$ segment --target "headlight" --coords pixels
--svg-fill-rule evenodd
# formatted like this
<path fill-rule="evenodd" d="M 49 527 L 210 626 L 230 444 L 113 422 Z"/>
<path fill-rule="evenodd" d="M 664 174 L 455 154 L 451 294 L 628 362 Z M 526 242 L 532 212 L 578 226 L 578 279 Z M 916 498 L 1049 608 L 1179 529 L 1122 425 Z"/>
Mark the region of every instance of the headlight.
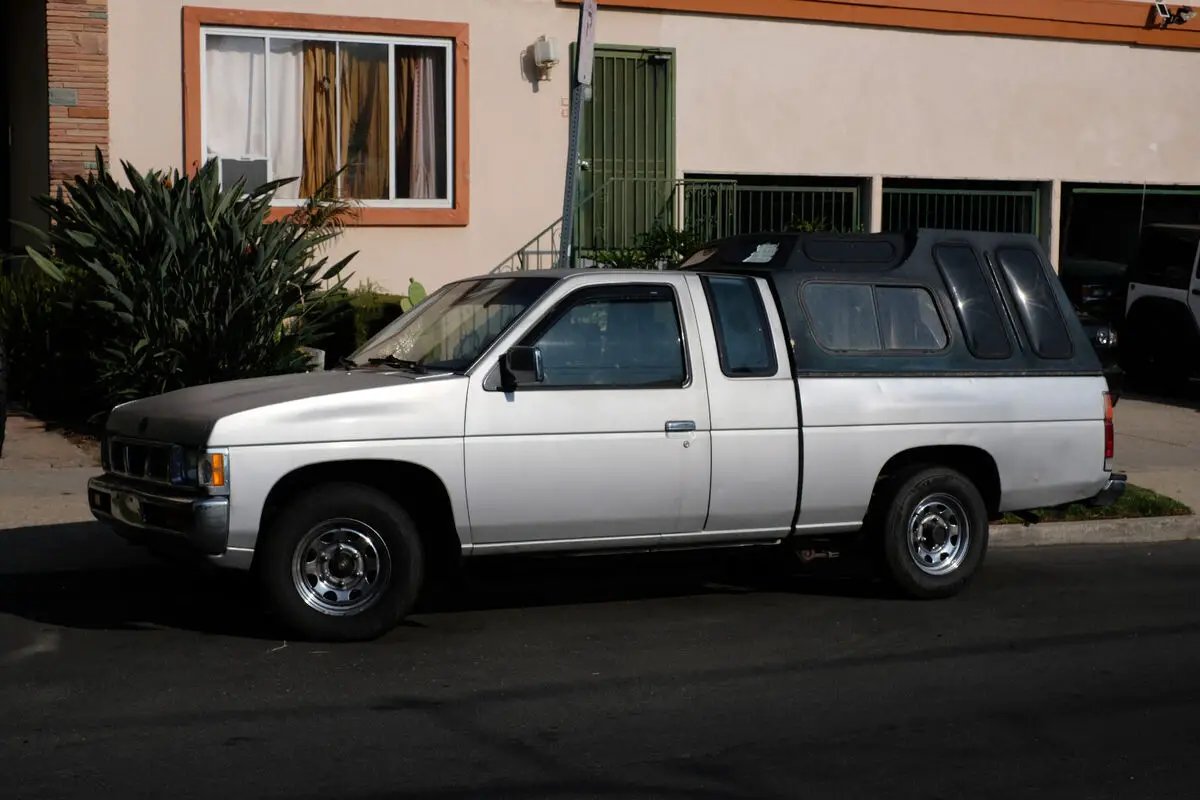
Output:
<path fill-rule="evenodd" d="M 176 447 L 172 449 L 171 472 L 171 480 L 173 484 L 194 485 L 204 487 L 227 487 L 228 471 L 228 453 L 224 450 L 210 450 L 202 451 L 192 448 Z"/>

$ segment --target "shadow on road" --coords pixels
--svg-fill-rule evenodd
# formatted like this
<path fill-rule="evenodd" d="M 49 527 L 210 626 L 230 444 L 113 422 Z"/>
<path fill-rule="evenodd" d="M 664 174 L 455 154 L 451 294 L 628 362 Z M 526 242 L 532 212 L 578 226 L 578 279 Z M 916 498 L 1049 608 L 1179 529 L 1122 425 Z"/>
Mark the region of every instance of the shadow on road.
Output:
<path fill-rule="evenodd" d="M 252 579 L 246 574 L 208 567 L 164 563 L 127 544 L 97 522 L 84 524 L 34 527 L 0 532 L 0 612 L 44 624 L 80 629 L 121 630 L 168 628 L 259 639 L 278 639 L 282 635 L 264 611 Z M 461 570 L 431 583 L 414 612 L 423 615 L 546 606 L 563 606 L 722 594 L 781 592 L 847 597 L 883 597 L 886 590 L 841 564 L 800 576 L 777 549 L 749 549 L 561 558 L 495 557 L 466 564 Z"/>

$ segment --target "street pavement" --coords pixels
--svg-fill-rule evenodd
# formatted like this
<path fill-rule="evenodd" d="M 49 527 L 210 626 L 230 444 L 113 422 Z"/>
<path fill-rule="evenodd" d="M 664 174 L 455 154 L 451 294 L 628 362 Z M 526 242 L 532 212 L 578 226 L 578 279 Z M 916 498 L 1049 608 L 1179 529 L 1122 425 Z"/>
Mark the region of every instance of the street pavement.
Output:
<path fill-rule="evenodd" d="M 470 572 L 461 593 L 428 602 L 408 624 L 375 643 L 339 646 L 283 642 L 246 599 L 246 584 L 237 576 L 168 571 L 132 563 L 79 571 L 75 560 L 51 572 L 62 552 L 32 531 L 0 535 L 0 549 L 32 548 L 23 570 L 0 578 L 0 795 L 6 798 L 129 797 L 383 800 L 387 798 L 1004 798 L 1175 798 L 1195 796 L 1200 675 L 1200 543 L 995 550 L 976 584 L 955 600 L 920 603 L 893 599 L 860 582 L 783 579 L 747 553 L 491 563 Z"/>

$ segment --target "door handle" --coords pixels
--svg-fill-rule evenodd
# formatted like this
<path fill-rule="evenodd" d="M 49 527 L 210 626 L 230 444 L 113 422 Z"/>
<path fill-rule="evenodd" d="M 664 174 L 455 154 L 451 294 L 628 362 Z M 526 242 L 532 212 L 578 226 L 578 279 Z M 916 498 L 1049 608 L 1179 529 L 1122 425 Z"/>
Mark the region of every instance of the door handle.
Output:
<path fill-rule="evenodd" d="M 693 432 L 697 429 L 694 421 L 686 420 L 688 421 L 668 421 L 665 427 L 666 433 L 672 433 Z"/>
<path fill-rule="evenodd" d="M 1194 288 L 1191 290 L 1191 294 L 1200 296 L 1200 288 Z"/>

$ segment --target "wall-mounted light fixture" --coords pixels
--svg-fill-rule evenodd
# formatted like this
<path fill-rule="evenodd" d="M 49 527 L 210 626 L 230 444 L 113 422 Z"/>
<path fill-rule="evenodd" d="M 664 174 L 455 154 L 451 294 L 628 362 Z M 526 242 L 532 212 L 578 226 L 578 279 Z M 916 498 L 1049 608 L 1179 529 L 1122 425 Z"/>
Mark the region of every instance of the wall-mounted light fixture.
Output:
<path fill-rule="evenodd" d="M 1171 12 L 1166 2 L 1159 0 L 1154 3 L 1157 14 L 1161 21 L 1161 28 L 1167 28 L 1172 25 L 1183 25 L 1195 17 L 1195 12 L 1191 7 L 1181 5 L 1175 12 Z"/>
<path fill-rule="evenodd" d="M 543 35 L 536 40 L 533 46 L 533 59 L 538 71 L 538 79 L 544 81 L 549 81 L 552 68 L 560 62 L 559 45 L 557 40 Z"/>

